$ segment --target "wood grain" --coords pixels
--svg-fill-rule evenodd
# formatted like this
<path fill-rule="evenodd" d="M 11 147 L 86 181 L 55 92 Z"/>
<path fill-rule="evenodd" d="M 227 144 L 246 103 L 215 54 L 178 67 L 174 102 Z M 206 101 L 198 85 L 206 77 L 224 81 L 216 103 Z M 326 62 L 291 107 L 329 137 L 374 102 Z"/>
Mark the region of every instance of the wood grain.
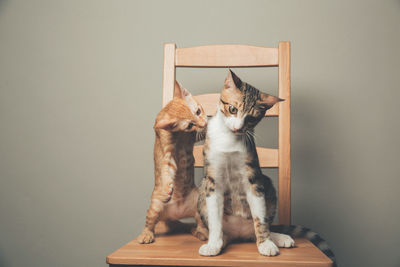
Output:
<path fill-rule="evenodd" d="M 279 169 L 278 173 L 279 177 L 278 188 L 278 204 L 279 224 L 291 224 L 291 170 L 290 141 L 291 143 L 290 136 L 290 42 L 279 42 L 279 57 L 278 80 L 279 91 L 278 89 L 279 97 L 285 99 L 285 101 L 279 103 L 279 107 L 280 115 L 279 113 L 278 123 Z"/>
<path fill-rule="evenodd" d="M 205 94 L 195 95 L 194 97 L 203 107 L 207 116 L 214 116 L 216 113 L 217 109 L 217 105 L 219 101 L 220 97 L 220 93 L 214 93 L 212 94 Z M 265 115 L 267 117 L 275 117 L 279 115 L 279 107 L 280 106 L 276 105 L 275 106 L 268 110 Z"/>
<path fill-rule="evenodd" d="M 163 79 L 163 83 L 162 88 L 163 91 L 162 106 L 164 106 L 170 101 L 173 99 L 174 86 L 175 80 L 175 57 L 176 45 L 173 43 L 168 43 L 164 44 L 164 58 Z"/>
<path fill-rule="evenodd" d="M 176 66 L 179 67 L 243 67 L 256 66 L 260 67 L 273 66 L 278 66 L 278 49 L 276 48 L 244 45 L 209 45 L 207 46 L 202 46 L 183 48 L 178 48 L 176 51 Z"/>
<path fill-rule="evenodd" d="M 283 267 L 296 267 L 303 266 L 328 267 L 332 266 L 331 260 L 327 257 L 307 239 L 301 238 L 295 239 L 296 244 L 296 248 L 280 248 L 280 255 L 273 257 L 262 256 L 258 253 L 255 242 L 243 243 L 236 243 L 228 246 L 221 255 L 213 257 L 203 257 L 198 254 L 199 247 L 204 243 L 191 235 L 186 233 L 181 233 L 173 235 L 164 233 L 163 227 L 157 227 L 157 235 L 155 243 L 146 245 L 138 244 L 136 240 L 133 240 L 114 252 L 107 256 L 106 260 L 109 265 L 164 265 L 187 266 L 250 266 L 254 267 L 258 266 Z"/>
<path fill-rule="evenodd" d="M 267 148 L 261 147 L 257 147 L 257 151 L 261 168 L 274 168 L 278 167 L 278 149 Z M 203 167 L 204 165 L 203 150 L 203 145 L 195 145 L 194 148 L 193 152 L 195 159 L 195 167 Z"/>

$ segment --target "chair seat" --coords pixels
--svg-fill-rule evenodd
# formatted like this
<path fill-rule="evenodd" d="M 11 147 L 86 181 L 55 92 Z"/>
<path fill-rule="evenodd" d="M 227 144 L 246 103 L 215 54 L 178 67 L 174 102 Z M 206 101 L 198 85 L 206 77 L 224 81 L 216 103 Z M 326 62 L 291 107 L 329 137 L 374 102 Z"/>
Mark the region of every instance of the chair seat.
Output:
<path fill-rule="evenodd" d="M 200 241 L 189 233 L 183 233 L 169 234 L 165 232 L 165 227 L 159 226 L 156 230 L 156 240 L 154 243 L 145 245 L 140 244 L 134 239 L 114 252 L 107 256 L 107 262 L 110 266 L 127 265 L 156 265 L 195 266 L 268 266 L 275 267 L 312 266 L 325 267 L 332 266 L 332 261 L 308 240 L 304 238 L 295 238 L 296 247 L 292 248 L 280 248 L 280 255 L 273 257 L 267 257 L 259 254 L 254 242 L 230 244 L 220 255 L 213 257 L 203 257 L 198 254 L 198 249 L 204 242 Z"/>

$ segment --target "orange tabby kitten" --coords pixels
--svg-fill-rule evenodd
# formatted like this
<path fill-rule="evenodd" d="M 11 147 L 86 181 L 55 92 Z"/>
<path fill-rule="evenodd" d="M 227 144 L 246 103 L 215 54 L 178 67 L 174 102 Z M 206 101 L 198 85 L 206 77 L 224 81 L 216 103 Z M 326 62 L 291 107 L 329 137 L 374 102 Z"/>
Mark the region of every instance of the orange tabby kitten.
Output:
<path fill-rule="evenodd" d="M 204 226 L 197 211 L 198 190 L 194 182 L 194 166 L 193 147 L 196 140 L 196 134 L 204 131 L 207 124 L 207 117 L 203 109 L 194 99 L 188 91 L 175 82 L 175 90 L 173 100 L 166 105 L 158 114 L 154 127 L 156 135 L 154 149 L 155 177 L 155 184 L 151 199 L 151 204 L 147 212 L 145 227 L 137 239 L 140 244 L 150 243 L 154 241 L 154 228 L 158 221 L 165 221 L 167 226 L 172 227 L 180 224 L 178 220 L 183 218 L 194 217 L 198 227 L 191 232 L 201 240 L 206 240 L 208 236 L 208 231 Z"/>

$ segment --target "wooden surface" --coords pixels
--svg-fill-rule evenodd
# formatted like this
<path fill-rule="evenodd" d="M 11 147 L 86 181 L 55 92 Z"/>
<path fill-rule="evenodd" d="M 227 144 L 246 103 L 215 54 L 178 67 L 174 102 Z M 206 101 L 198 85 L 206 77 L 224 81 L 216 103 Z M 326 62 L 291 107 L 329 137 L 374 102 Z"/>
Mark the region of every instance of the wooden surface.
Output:
<path fill-rule="evenodd" d="M 176 49 L 176 67 L 227 67 L 266 66 L 278 66 L 278 48 L 263 47 L 246 45 L 209 45 L 207 46 L 202 46 Z"/>
<path fill-rule="evenodd" d="M 164 44 L 164 56 L 163 79 L 162 91 L 163 90 L 162 106 L 165 106 L 168 102 L 172 100 L 173 98 L 175 79 L 175 57 L 176 45 L 173 43 L 168 43 Z"/>
<path fill-rule="evenodd" d="M 259 147 L 257 147 L 257 151 L 259 159 L 260 165 L 260 167 L 265 168 L 274 168 L 278 167 L 278 149 Z M 203 167 L 204 163 L 203 152 L 203 145 L 195 145 L 194 148 L 193 152 L 195 160 L 195 167 Z"/>
<path fill-rule="evenodd" d="M 214 93 L 212 94 L 205 94 L 195 95 L 194 98 L 202 105 L 207 116 L 214 116 L 216 113 L 217 109 L 217 105 L 220 99 L 220 94 L 218 93 Z M 280 106 L 276 105 L 270 109 L 266 112 L 265 116 L 268 117 L 275 117 L 279 115 L 279 107 Z"/>
<path fill-rule="evenodd" d="M 278 154 L 279 160 L 279 169 L 278 173 L 279 177 L 278 188 L 278 208 L 279 224 L 284 224 L 289 225 L 291 220 L 291 180 L 290 182 L 291 174 L 290 140 L 290 42 L 279 42 L 279 57 L 278 80 L 278 91 L 279 97 L 285 99 L 285 101 L 279 103 L 278 132 L 278 144 L 279 150 Z"/>
<path fill-rule="evenodd" d="M 312 266 L 325 267 L 332 266 L 332 262 L 322 252 L 306 239 L 302 238 L 295 239 L 296 243 L 296 247 L 292 248 L 280 248 L 280 255 L 273 257 L 268 257 L 260 255 L 254 242 L 230 244 L 221 255 L 213 257 L 203 257 L 198 254 L 199 247 L 204 243 L 191 235 L 185 233 L 170 235 L 161 233 L 157 235 L 155 243 L 146 245 L 140 244 L 133 240 L 108 256 L 106 260 L 109 265 L 164 265 L 187 266 L 258 266 L 281 267 Z M 162 229 L 158 232 L 163 232 Z"/>

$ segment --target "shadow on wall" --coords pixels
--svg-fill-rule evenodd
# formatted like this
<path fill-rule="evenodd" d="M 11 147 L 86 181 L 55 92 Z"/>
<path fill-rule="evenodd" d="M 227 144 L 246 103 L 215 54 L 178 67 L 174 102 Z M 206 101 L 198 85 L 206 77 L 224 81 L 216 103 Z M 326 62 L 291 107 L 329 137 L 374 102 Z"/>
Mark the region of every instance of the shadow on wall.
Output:
<path fill-rule="evenodd" d="M 342 170 L 341 155 L 336 152 L 342 150 L 339 146 L 344 145 L 335 141 L 344 139 L 345 130 L 340 124 L 340 119 L 329 108 L 324 105 L 330 95 L 325 90 L 322 94 L 324 99 L 319 101 L 318 96 L 311 97 L 313 91 L 296 87 L 292 99 L 291 119 L 292 125 L 291 140 L 292 156 L 292 223 L 302 225 L 309 228 L 318 233 L 327 241 L 340 263 L 339 250 L 339 237 L 346 226 L 337 213 L 335 215 L 330 211 L 343 209 L 337 200 L 342 189 L 339 182 L 345 176 Z"/>
<path fill-rule="evenodd" d="M 312 99 L 306 94 L 302 94 L 293 99 L 292 100 L 292 111 L 292 160 L 293 168 L 296 167 L 293 171 L 292 176 L 302 174 L 302 176 L 297 178 L 309 185 L 326 178 L 326 176 L 321 176 L 321 171 L 324 170 L 328 172 L 333 169 L 330 152 L 327 147 L 324 130 L 322 127 L 326 122 L 326 116 L 324 108 L 319 105 L 318 102 Z M 332 119 L 329 123 L 333 123 Z"/>
<path fill-rule="evenodd" d="M 294 206 L 301 207 L 305 204 L 310 204 L 317 199 L 317 193 L 313 189 L 318 188 L 328 182 L 331 175 L 338 171 L 339 166 L 335 166 L 333 155 L 329 148 L 331 140 L 329 140 L 329 129 L 326 128 L 327 120 L 331 125 L 336 122 L 330 118 L 327 112 L 317 99 L 310 98 L 310 90 L 298 88 L 296 88 L 296 92 L 305 92 L 302 94 L 296 94 L 292 99 L 291 119 L 292 125 L 291 133 L 292 165 L 292 195 L 298 196 L 292 201 Z M 301 212 L 301 214 L 308 214 L 318 218 L 318 214 L 308 207 Z M 298 200 L 300 205 L 295 205 Z"/>

